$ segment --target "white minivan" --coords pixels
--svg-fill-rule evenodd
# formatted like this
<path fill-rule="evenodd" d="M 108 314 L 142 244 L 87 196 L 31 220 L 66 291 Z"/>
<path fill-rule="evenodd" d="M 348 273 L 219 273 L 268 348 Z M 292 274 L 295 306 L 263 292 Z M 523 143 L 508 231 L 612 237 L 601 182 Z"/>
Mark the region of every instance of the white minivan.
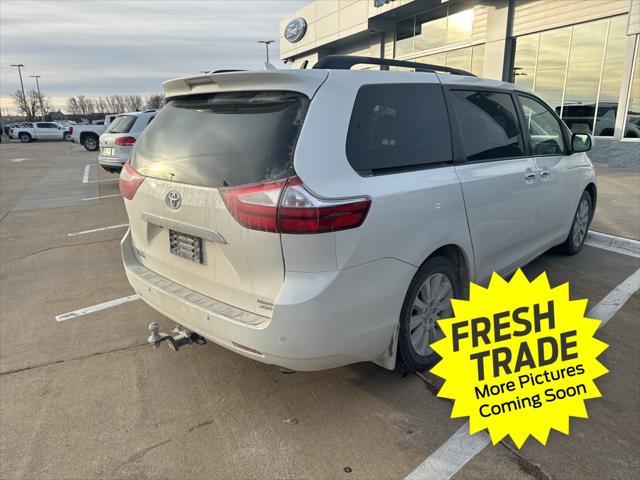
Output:
<path fill-rule="evenodd" d="M 506 275 L 556 245 L 570 255 L 581 250 L 596 205 L 596 181 L 593 167 L 585 152 L 592 146 L 587 134 L 572 134 L 555 112 L 542 100 L 512 84 L 478 78 L 461 70 L 425 64 L 360 57 L 328 56 L 311 69 L 214 73 L 165 82 L 167 104 L 141 136 L 119 180 L 131 226 L 122 241 L 122 253 L 128 281 L 145 302 L 181 326 L 174 335 L 160 334 L 152 324 L 151 344 L 201 336 L 249 358 L 294 370 L 318 370 L 369 360 L 391 370 L 399 358 L 409 369 L 424 369 L 438 359 L 429 344 L 441 336 L 436 320 L 452 315 L 450 298 L 465 297 L 469 282 L 484 283 L 494 271 Z M 361 63 L 412 68 L 416 71 L 354 71 L 349 67 Z"/>

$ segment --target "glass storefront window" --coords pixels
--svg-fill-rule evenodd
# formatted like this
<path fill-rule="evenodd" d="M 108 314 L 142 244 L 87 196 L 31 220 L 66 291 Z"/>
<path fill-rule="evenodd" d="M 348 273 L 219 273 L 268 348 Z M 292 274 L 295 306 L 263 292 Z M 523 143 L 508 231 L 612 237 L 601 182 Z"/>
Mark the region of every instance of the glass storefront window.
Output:
<path fill-rule="evenodd" d="M 536 72 L 534 83 L 534 91 L 547 101 L 552 108 L 559 114 L 561 113 L 561 107 L 562 103 L 564 82 L 569 48 L 569 44 L 571 33 L 571 29 L 565 28 L 564 29 L 548 31 L 540 34 L 540 40 Z"/>
<path fill-rule="evenodd" d="M 615 128 L 615 121 L 618 108 L 618 102 L 620 91 L 627 39 L 626 33 L 627 23 L 627 18 L 623 16 L 611 19 L 606 46 L 602 76 L 600 83 L 600 87 L 596 123 L 594 130 L 594 134 L 598 136 L 613 136 Z"/>
<path fill-rule="evenodd" d="M 414 41 L 414 47 L 415 51 L 422 51 L 445 46 L 447 35 L 447 17 L 445 17 L 420 23 L 419 19 L 416 19 L 416 31 Z"/>
<path fill-rule="evenodd" d="M 416 52 L 422 52 L 451 45 L 471 42 L 475 15 L 473 8 L 456 13 L 448 15 L 449 7 L 445 6 L 436 12 L 432 10 L 420 15 L 399 22 L 397 26 L 395 57 L 401 57 Z"/>
<path fill-rule="evenodd" d="M 608 24 L 608 20 L 576 25 L 573 30 L 562 113 L 562 118 L 572 131 L 576 133 L 592 133 L 596 109 L 596 105 L 606 37 Z"/>
<path fill-rule="evenodd" d="M 478 76 L 483 76 L 485 48 L 483 44 L 472 48 L 472 57 L 471 72 Z"/>
<path fill-rule="evenodd" d="M 515 83 L 533 91 L 536 68 L 536 64 L 540 34 L 535 34 L 521 37 L 517 39 L 513 74 Z"/>
<path fill-rule="evenodd" d="M 448 20 L 447 35 L 446 44 L 449 45 L 460 43 L 470 42 L 471 40 L 474 17 L 474 9 L 470 9 L 451 15 L 449 15 Z"/>
<path fill-rule="evenodd" d="M 395 47 L 395 53 L 396 57 L 400 57 L 409 54 L 413 52 L 413 46 L 415 27 L 415 17 L 411 18 L 398 23 L 397 28 Z"/>
<path fill-rule="evenodd" d="M 625 15 L 525 36 L 517 38 L 513 74 L 513 82 L 532 90 L 550 104 L 574 132 L 593 133 L 598 136 L 612 136 L 614 132 L 626 45 L 626 34 L 627 16 Z"/>
<path fill-rule="evenodd" d="M 446 55 L 445 65 L 448 67 L 451 67 L 469 71 L 471 70 L 471 66 L 472 48 L 464 48 L 456 50 L 447 52 Z"/>
<path fill-rule="evenodd" d="M 625 138 L 640 138 L 640 51 L 640 37 L 636 37 L 635 60 L 629 99 L 627 114 L 625 124 Z"/>

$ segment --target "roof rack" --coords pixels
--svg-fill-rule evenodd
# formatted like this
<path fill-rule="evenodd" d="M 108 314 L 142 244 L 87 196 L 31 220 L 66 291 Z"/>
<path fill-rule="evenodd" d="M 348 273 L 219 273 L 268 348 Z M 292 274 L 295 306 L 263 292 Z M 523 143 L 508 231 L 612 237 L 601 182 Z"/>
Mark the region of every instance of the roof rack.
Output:
<path fill-rule="evenodd" d="M 336 55 L 328 55 L 319 60 L 313 67 L 313 69 L 334 69 L 349 70 L 355 65 L 360 64 L 379 65 L 385 68 L 382 69 L 387 71 L 390 66 L 413 68 L 418 72 L 443 72 L 458 75 L 471 76 L 475 77 L 476 75 L 461 69 L 437 65 L 409 61 L 360 56 Z"/>

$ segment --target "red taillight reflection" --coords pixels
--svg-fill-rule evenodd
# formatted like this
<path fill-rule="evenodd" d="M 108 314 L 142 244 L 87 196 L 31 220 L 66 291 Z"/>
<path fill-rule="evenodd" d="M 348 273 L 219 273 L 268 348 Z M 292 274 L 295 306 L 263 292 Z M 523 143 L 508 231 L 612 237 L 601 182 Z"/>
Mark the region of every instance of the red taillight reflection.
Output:
<path fill-rule="evenodd" d="M 131 146 L 135 144 L 136 140 L 134 137 L 130 136 L 125 136 L 127 137 L 122 137 L 116 138 L 115 143 L 116 145 L 125 146 Z"/>
<path fill-rule="evenodd" d="M 128 163 L 125 163 L 120 175 L 119 186 L 120 191 L 123 197 L 129 200 L 133 199 L 138 189 L 145 179 L 145 177 L 141 175 Z"/>
<path fill-rule="evenodd" d="M 229 211 L 239 223 L 250 229 L 291 234 L 308 234 L 334 232 L 358 227 L 364 222 L 372 201 L 366 197 L 354 199 L 324 199 L 317 197 L 307 190 L 297 176 L 289 179 L 234 188 L 226 188 L 219 190 Z"/>

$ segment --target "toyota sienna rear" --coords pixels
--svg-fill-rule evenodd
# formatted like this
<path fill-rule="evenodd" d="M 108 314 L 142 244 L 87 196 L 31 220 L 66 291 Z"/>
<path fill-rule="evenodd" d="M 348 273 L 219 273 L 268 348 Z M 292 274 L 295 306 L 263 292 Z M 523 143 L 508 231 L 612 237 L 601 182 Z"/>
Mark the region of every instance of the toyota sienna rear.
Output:
<path fill-rule="evenodd" d="M 428 345 L 442 335 L 436 320 L 451 316 L 450 298 L 463 296 L 469 281 L 484 281 L 494 270 L 505 274 L 561 243 L 570 254 L 580 251 L 596 201 L 593 168 L 585 154 L 588 138 L 573 138 L 552 110 L 527 93 L 516 92 L 511 84 L 480 79 L 442 66 L 447 73 L 331 70 L 327 69 L 215 73 L 165 82 L 166 105 L 141 135 L 119 178 L 130 226 L 121 244 L 127 279 L 143 300 L 180 326 L 175 337 L 160 333 L 154 324 L 149 341 L 157 345 L 166 339 L 177 349 L 181 341 L 200 336 L 250 358 L 294 370 L 314 370 L 371 360 L 386 368 L 395 368 L 397 353 L 410 369 L 425 368 L 438 358 Z M 534 142 L 539 142 L 546 154 L 536 164 Z M 560 167 L 538 182 L 538 170 Z M 562 167 L 566 157 L 572 169 Z"/>

